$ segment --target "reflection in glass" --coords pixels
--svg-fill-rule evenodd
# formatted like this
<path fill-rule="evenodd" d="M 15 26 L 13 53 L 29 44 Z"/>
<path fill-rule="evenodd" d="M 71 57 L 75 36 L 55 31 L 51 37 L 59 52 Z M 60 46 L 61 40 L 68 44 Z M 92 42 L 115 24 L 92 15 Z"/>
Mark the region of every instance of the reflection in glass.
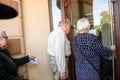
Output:
<path fill-rule="evenodd" d="M 71 0 L 71 17 L 72 21 L 71 19 L 72 23 L 71 21 L 73 28 L 74 26 L 73 35 L 74 36 L 78 34 L 77 28 L 76 30 L 76 26 L 77 20 L 81 18 L 81 17 L 85 17 L 88 18 L 91 24 L 91 29 L 93 26 L 93 14 L 92 16 L 93 10 L 92 6 L 93 4 L 93 0 Z"/>
<path fill-rule="evenodd" d="M 59 22 L 61 18 L 61 12 L 57 5 L 58 4 L 58 0 L 51 0 L 52 2 L 52 10 L 53 22 L 53 29 L 55 29 L 58 25 Z"/>
<path fill-rule="evenodd" d="M 102 33 L 101 36 L 102 44 L 107 47 L 109 47 L 111 44 L 111 29 L 110 20 L 109 16 L 110 18 L 109 11 L 108 0 L 94 0 L 93 7 L 93 15 L 94 19 L 93 17 L 94 21 L 94 27 L 97 31 L 100 30 L 98 31 Z M 107 39 L 106 37 L 107 35 Z"/>

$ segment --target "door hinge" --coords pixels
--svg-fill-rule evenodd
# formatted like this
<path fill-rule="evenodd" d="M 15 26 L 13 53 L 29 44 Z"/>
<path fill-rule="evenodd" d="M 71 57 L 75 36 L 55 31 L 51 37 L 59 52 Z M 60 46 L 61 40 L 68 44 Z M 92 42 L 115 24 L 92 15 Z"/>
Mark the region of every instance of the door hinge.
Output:
<path fill-rule="evenodd" d="M 65 0 L 64 5 L 65 8 L 67 8 L 69 4 L 67 0 Z"/>

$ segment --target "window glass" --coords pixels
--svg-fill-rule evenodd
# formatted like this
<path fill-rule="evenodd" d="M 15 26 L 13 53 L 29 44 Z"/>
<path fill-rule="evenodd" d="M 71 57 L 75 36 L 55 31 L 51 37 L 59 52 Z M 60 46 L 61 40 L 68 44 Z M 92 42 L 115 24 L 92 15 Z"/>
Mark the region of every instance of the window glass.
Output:
<path fill-rule="evenodd" d="M 52 2 L 52 10 L 53 22 L 53 28 L 54 30 L 57 26 L 58 28 L 58 24 L 61 19 L 61 11 L 59 7 L 60 7 L 59 4 L 60 6 L 60 1 L 58 0 L 51 0 Z"/>

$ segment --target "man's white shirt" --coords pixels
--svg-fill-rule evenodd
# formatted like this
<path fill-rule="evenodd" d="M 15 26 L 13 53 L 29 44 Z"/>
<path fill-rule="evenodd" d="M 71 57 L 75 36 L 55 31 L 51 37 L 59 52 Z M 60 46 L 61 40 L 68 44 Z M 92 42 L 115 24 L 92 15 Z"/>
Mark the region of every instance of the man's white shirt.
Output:
<path fill-rule="evenodd" d="M 58 65 L 58 70 L 61 72 L 65 72 L 66 63 L 65 56 L 70 56 L 71 52 L 71 49 L 69 40 L 67 38 L 65 32 L 61 29 L 63 28 L 58 27 L 58 28 L 51 32 L 51 34 L 49 36 L 48 40 L 48 44 L 47 53 L 52 56 L 55 56 L 57 67 Z"/>

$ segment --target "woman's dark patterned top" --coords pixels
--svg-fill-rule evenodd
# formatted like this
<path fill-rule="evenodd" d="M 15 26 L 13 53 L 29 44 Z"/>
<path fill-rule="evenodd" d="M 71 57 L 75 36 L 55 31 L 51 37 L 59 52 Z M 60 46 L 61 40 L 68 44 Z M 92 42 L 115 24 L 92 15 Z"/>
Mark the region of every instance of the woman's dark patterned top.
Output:
<path fill-rule="evenodd" d="M 112 53 L 111 49 L 109 49 L 105 47 L 103 47 L 103 46 L 100 42 L 95 35 L 87 33 L 82 33 L 84 34 L 79 34 L 73 38 L 72 44 L 73 52 L 74 56 L 75 56 L 76 72 L 76 80 L 100 80 L 100 78 L 98 73 L 94 68 L 89 62 L 89 61 L 95 66 L 98 71 L 100 67 L 100 58 L 99 54 L 105 57 L 109 57 L 113 54 Z M 87 61 L 85 58 L 85 57 L 88 59 Z"/>

